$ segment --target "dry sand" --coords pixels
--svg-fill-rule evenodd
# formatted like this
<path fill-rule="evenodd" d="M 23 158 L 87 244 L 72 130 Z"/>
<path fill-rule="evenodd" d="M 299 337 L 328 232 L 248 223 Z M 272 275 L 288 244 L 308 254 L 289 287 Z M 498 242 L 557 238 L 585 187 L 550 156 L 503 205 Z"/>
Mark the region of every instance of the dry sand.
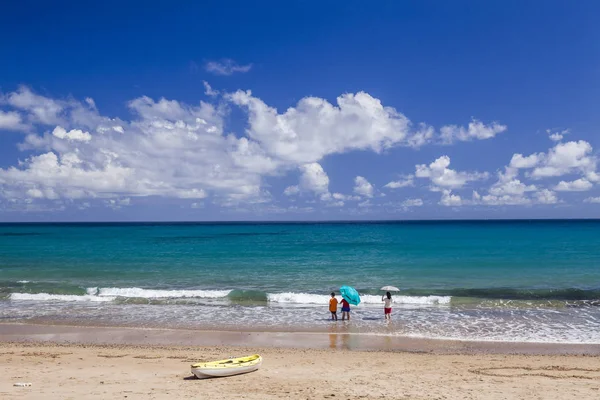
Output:
<path fill-rule="evenodd" d="M 596 356 L 568 355 L 538 355 L 492 354 L 480 351 L 469 354 L 452 354 L 431 350 L 426 352 L 386 351 L 354 351 L 340 348 L 337 342 L 345 339 L 329 334 L 331 348 L 242 347 L 228 345 L 200 346 L 109 344 L 58 343 L 60 336 L 40 338 L 34 334 L 20 336 L 21 342 L 9 342 L 7 338 L 14 339 L 6 325 L 0 327 L 0 399 L 232 399 L 537 399 L 600 399 L 600 358 Z M 264 358 L 263 367 L 256 372 L 227 378 L 200 380 L 191 377 L 189 364 L 203 360 L 210 360 L 259 352 Z M 140 337 L 152 337 L 147 331 L 131 330 Z M 17 382 L 31 383 L 31 387 L 14 387 Z M 83 332 L 78 328 L 60 327 L 64 331 Z M 52 330 L 58 327 L 36 327 L 41 330 Z"/>

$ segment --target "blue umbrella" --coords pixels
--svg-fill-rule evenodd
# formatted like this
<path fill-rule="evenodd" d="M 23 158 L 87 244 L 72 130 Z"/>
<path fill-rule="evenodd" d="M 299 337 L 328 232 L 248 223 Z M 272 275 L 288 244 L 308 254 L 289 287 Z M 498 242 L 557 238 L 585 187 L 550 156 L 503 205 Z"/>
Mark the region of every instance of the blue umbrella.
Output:
<path fill-rule="evenodd" d="M 360 297 L 358 293 L 353 287 L 347 286 L 344 286 L 340 287 L 340 293 L 343 298 L 350 304 L 354 305 L 358 305 L 361 302 Z"/>

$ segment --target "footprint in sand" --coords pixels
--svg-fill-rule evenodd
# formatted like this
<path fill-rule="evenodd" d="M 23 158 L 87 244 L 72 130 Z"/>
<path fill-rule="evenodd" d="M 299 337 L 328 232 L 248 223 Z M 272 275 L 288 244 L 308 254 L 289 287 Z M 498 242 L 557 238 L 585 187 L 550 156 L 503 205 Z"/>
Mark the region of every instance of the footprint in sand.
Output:
<path fill-rule="evenodd" d="M 503 367 L 485 368 L 470 370 L 473 373 L 482 375 L 498 377 L 524 377 L 537 376 L 555 379 L 577 379 L 600 380 L 600 369 L 573 368 L 569 368 L 558 366 L 549 366 L 545 367 Z"/>
<path fill-rule="evenodd" d="M 96 355 L 99 357 L 110 358 L 121 358 L 127 356 L 127 354 L 119 355 L 101 354 Z"/>
<path fill-rule="evenodd" d="M 135 356 L 132 358 L 143 359 L 148 359 L 146 360 L 155 359 L 159 359 L 163 357 L 161 356 L 145 356 L 141 355 L 143 356 Z"/>
<path fill-rule="evenodd" d="M 36 352 L 24 352 L 19 355 L 22 356 L 42 357 L 47 358 L 57 358 L 64 355 L 70 355 L 74 353 L 56 353 Z"/>

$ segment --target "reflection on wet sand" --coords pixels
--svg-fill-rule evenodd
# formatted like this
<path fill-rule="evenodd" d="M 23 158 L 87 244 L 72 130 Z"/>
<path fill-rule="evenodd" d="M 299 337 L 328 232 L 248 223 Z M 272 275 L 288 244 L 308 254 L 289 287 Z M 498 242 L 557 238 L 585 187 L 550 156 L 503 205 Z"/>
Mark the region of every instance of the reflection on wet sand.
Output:
<path fill-rule="evenodd" d="M 358 342 L 360 339 L 355 335 L 350 335 L 351 329 L 348 324 L 339 324 L 335 323 L 328 328 L 329 332 L 330 348 L 335 349 L 340 349 L 351 350 L 354 346 L 358 346 Z"/>

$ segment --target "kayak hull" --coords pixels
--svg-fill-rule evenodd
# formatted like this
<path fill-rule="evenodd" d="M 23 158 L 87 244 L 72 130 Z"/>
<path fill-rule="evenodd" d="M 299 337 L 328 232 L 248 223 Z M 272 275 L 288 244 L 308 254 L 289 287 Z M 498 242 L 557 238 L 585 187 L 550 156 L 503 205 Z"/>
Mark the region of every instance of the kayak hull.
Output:
<path fill-rule="evenodd" d="M 254 355 L 252 356 L 228 359 L 211 362 L 193 364 L 191 367 L 191 372 L 198 378 L 202 379 L 216 377 L 224 377 L 244 374 L 258 370 L 262 364 L 262 357 L 259 355 Z"/>

